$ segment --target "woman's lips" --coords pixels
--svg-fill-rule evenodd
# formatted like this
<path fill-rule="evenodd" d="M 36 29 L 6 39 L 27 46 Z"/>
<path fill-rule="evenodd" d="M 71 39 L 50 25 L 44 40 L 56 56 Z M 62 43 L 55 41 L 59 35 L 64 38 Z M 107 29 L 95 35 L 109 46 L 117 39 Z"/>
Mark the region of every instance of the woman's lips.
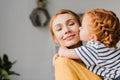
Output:
<path fill-rule="evenodd" d="M 70 40 L 74 38 L 75 34 L 71 35 L 69 35 L 65 37 L 64 36 L 64 40 Z"/>

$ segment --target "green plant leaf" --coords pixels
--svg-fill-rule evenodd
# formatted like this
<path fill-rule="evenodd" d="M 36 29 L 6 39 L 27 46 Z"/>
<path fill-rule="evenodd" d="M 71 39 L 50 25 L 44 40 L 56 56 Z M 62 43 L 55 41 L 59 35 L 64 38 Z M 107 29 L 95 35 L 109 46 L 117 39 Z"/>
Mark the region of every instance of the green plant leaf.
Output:
<path fill-rule="evenodd" d="M 3 65 L 2 61 L 2 58 L 0 56 L 0 68 L 2 68 L 2 63 Z"/>
<path fill-rule="evenodd" d="M 7 55 L 5 53 L 3 56 L 3 61 L 6 63 L 10 62 L 9 61 L 9 59 Z"/>
<path fill-rule="evenodd" d="M 8 74 L 11 75 L 15 75 L 19 76 L 21 75 L 13 71 L 9 71 Z"/>
<path fill-rule="evenodd" d="M 7 55 L 5 54 L 4 54 L 2 59 L 0 56 L 0 80 L 1 80 L 1 78 L 5 80 L 9 80 L 9 75 L 19 75 L 17 76 L 21 75 L 13 71 L 10 71 L 10 70 L 12 67 L 16 62 L 16 61 L 11 62 L 10 60 L 9 62 L 9 59 Z"/>
<path fill-rule="evenodd" d="M 1 76 L 5 77 L 3 78 L 5 79 L 9 79 L 9 76 L 6 70 L 4 69 L 2 69 L 1 72 Z"/>
<path fill-rule="evenodd" d="M 3 63 L 4 67 L 8 72 L 9 70 L 12 66 L 12 62 L 8 60 L 10 59 L 8 57 L 5 53 L 3 56 Z"/>

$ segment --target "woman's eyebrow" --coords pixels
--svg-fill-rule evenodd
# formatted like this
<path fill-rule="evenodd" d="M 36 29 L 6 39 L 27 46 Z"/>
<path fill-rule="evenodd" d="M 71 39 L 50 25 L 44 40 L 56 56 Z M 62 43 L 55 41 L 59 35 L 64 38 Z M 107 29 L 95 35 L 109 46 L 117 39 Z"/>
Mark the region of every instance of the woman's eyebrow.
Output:
<path fill-rule="evenodd" d="M 67 23 L 73 20 L 77 20 L 75 19 L 69 19 L 64 22 Z M 63 24 L 59 23 L 55 25 L 55 27 L 60 26 Z"/>
<path fill-rule="evenodd" d="M 63 24 L 59 23 L 54 26 L 57 27 L 58 27 L 62 25 Z"/>
<path fill-rule="evenodd" d="M 77 19 L 68 19 L 66 22 L 66 24 L 69 24 L 69 22 L 73 22 Z"/>
<path fill-rule="evenodd" d="M 67 21 L 76 20 L 74 19 L 68 19 Z"/>

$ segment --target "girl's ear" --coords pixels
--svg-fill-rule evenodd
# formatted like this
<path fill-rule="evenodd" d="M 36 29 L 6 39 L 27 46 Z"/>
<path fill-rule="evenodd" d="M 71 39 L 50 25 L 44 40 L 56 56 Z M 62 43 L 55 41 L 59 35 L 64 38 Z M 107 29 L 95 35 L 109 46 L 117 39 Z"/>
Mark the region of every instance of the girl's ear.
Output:
<path fill-rule="evenodd" d="M 95 34 L 91 34 L 90 37 L 91 40 L 93 40 L 97 41 L 97 35 Z"/>

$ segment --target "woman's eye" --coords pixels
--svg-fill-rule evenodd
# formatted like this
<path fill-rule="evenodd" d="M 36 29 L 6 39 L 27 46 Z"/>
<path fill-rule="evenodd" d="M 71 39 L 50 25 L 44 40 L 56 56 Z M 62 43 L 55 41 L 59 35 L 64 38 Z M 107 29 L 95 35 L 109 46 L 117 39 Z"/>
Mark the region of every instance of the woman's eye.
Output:
<path fill-rule="evenodd" d="M 70 26 L 74 25 L 74 22 L 70 22 L 69 25 Z"/>
<path fill-rule="evenodd" d="M 58 31 L 63 30 L 61 29 L 63 28 L 59 27 L 55 29 Z"/>

